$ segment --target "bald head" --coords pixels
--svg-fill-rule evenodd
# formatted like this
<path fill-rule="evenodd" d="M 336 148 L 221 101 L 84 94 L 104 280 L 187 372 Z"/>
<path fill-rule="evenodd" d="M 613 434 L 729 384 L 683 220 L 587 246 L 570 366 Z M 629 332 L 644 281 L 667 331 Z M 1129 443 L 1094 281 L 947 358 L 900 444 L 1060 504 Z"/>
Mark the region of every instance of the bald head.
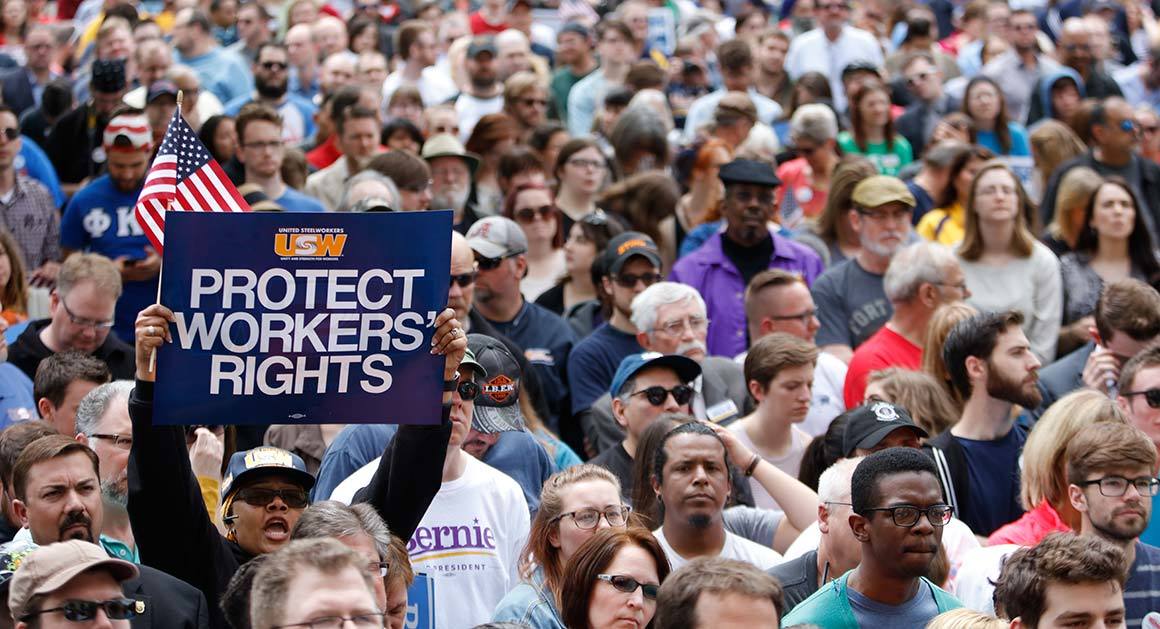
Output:
<path fill-rule="evenodd" d="M 449 290 L 448 306 L 455 310 L 456 318 L 466 327 L 468 323 L 468 316 L 472 307 L 474 291 L 474 279 L 466 286 L 460 286 L 456 280 L 463 276 L 472 275 L 475 271 L 475 261 L 474 254 L 463 234 L 452 231 L 452 239 L 450 269 L 452 280 Z"/>
<path fill-rule="evenodd" d="M 324 58 L 346 49 L 348 43 L 346 27 L 342 21 L 334 16 L 327 15 L 319 18 L 314 24 L 311 31 L 314 43 L 318 50 L 320 57 Z"/>

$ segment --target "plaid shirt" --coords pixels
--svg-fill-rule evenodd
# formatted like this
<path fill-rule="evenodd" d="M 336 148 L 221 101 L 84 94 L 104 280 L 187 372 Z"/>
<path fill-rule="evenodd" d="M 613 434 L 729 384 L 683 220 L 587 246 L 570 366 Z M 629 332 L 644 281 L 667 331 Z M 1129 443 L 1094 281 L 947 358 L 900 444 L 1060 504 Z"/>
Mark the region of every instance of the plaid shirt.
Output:
<path fill-rule="evenodd" d="M 31 272 L 47 261 L 59 261 L 61 256 L 60 239 L 60 216 L 49 191 L 40 183 L 30 178 L 18 174 L 12 197 L 7 203 L 0 202 L 0 224 L 10 232 L 22 250 L 27 271 Z"/>

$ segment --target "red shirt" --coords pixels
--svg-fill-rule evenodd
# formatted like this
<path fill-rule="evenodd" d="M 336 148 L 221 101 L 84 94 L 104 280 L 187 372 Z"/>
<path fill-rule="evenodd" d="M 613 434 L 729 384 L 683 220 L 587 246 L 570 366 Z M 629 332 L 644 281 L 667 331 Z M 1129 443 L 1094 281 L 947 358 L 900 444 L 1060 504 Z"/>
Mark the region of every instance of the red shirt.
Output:
<path fill-rule="evenodd" d="M 1034 546 L 1050 533 L 1059 532 L 1071 532 L 1070 528 L 1061 518 L 1058 513 L 1046 500 L 1044 500 L 1032 510 L 1025 513 L 1020 519 L 999 528 L 988 539 L 986 545 L 991 546 L 1002 544 L 1016 544 L 1024 546 Z"/>
<path fill-rule="evenodd" d="M 485 20 L 480 10 L 470 14 L 469 19 L 470 28 L 473 35 L 493 34 L 497 34 L 505 30 L 509 27 L 506 23 L 493 24 Z"/>
<path fill-rule="evenodd" d="M 337 148 L 335 135 L 333 134 L 324 141 L 324 142 L 307 153 L 306 158 L 309 164 L 319 171 L 333 164 L 342 155 L 341 151 Z"/>
<path fill-rule="evenodd" d="M 911 370 L 919 370 L 922 362 L 922 349 L 885 325 L 856 349 L 849 365 L 844 386 L 843 396 L 847 408 L 852 410 L 863 403 L 867 379 L 870 373 L 891 367 L 898 367 Z"/>

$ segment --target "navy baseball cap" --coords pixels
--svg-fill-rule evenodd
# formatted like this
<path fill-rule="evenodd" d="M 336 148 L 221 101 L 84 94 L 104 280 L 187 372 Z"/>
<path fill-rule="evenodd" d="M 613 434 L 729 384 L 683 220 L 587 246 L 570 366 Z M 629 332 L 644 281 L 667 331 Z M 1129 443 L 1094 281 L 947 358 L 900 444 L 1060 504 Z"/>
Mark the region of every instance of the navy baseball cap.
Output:
<path fill-rule="evenodd" d="M 263 476 L 281 475 L 300 485 L 306 490 L 310 490 L 315 484 L 315 478 L 308 471 L 302 458 L 291 452 L 271 446 L 262 446 L 245 451 L 235 453 L 231 456 L 225 477 L 221 486 L 221 493 L 224 498 L 229 496 L 245 483 L 250 483 Z"/>
<path fill-rule="evenodd" d="M 656 367 L 666 367 L 675 371 L 682 383 L 688 383 L 696 379 L 701 373 L 701 367 L 697 362 L 685 356 L 673 354 L 667 355 L 656 352 L 645 352 L 627 356 L 621 362 L 614 376 L 610 389 L 610 393 L 614 398 L 626 382 L 644 369 Z"/>

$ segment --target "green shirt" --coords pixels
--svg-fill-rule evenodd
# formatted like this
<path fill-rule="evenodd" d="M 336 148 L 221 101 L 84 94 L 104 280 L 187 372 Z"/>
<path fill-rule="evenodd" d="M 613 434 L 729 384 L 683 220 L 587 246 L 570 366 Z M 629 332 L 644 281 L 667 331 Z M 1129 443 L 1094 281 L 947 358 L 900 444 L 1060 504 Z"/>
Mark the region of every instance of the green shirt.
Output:
<path fill-rule="evenodd" d="M 819 590 L 796 606 L 782 618 L 781 627 L 787 627 L 799 624 L 812 624 L 824 629 L 860 629 L 849 600 L 847 589 L 850 572 L 822 586 Z M 928 580 L 920 577 L 920 587 L 925 586 L 931 588 L 939 613 L 963 607 L 960 601 Z"/>
<path fill-rule="evenodd" d="M 896 135 L 893 140 L 893 148 L 888 148 L 886 142 L 873 142 L 867 143 L 867 150 L 863 151 L 855 142 L 853 135 L 847 131 L 843 131 L 838 136 L 838 142 L 844 154 L 856 154 L 865 156 L 874 164 L 881 175 L 897 176 L 903 166 L 913 162 L 913 150 L 908 141 L 902 135 Z"/>
<path fill-rule="evenodd" d="M 550 84 L 550 88 L 555 112 L 555 117 L 562 121 L 567 121 L 567 106 L 568 96 L 573 86 L 592 72 L 581 75 L 576 75 L 567 67 L 562 67 L 553 74 Z M 598 66 L 594 66 L 593 71 L 597 70 Z"/>

